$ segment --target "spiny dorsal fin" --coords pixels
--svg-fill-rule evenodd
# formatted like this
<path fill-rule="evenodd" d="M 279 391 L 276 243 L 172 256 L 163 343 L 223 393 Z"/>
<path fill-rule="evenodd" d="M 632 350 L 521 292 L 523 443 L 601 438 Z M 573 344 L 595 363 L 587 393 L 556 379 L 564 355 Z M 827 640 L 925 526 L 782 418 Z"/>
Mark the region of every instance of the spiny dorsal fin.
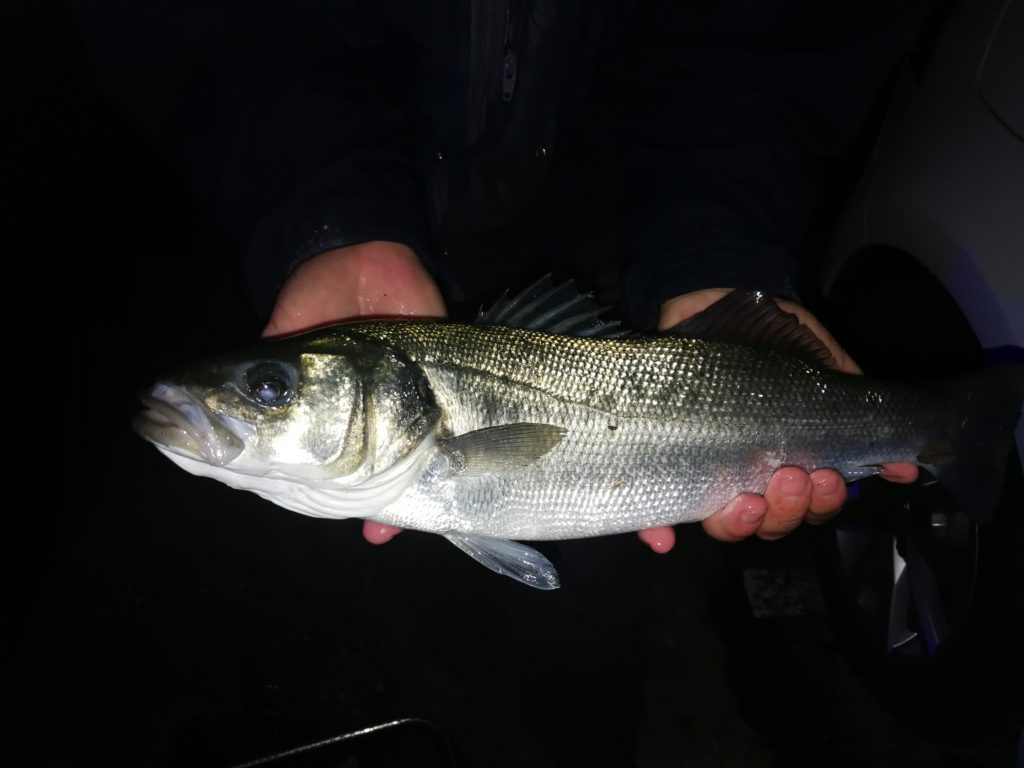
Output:
<path fill-rule="evenodd" d="M 667 332 L 681 336 L 737 344 L 773 350 L 799 358 L 816 367 L 838 369 L 837 363 L 823 342 L 793 314 L 781 309 L 771 297 L 759 291 L 734 290 L 703 311 L 683 321 Z"/>
<path fill-rule="evenodd" d="M 630 335 L 628 331 L 623 330 L 617 321 L 602 321 L 597 318 L 608 309 L 600 306 L 593 300 L 593 294 L 580 294 L 571 280 L 559 286 L 554 286 L 550 275 L 546 275 L 510 299 L 507 291 L 488 311 L 481 310 L 476 320 L 477 324 L 489 324 L 545 331 L 558 334 L 602 338 L 619 338 Z"/>
<path fill-rule="evenodd" d="M 441 447 L 449 455 L 453 472 L 470 476 L 505 473 L 532 464 L 557 446 L 564 437 L 566 430 L 562 427 L 545 424 L 525 423 L 515 423 L 479 429 L 445 440 Z"/>

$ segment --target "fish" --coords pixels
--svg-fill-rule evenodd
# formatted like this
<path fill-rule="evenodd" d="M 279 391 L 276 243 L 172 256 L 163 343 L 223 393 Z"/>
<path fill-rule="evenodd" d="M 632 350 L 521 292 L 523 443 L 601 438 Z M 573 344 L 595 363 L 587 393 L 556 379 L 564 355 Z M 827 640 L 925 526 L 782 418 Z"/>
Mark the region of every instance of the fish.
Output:
<path fill-rule="evenodd" d="M 761 291 L 735 291 L 666 334 L 640 334 L 600 318 L 605 310 L 570 282 L 556 286 L 547 276 L 515 296 L 505 295 L 473 323 L 415 319 L 368 319 L 331 325 L 197 363 L 157 382 L 145 394 L 133 427 L 181 469 L 253 492 L 291 511 L 321 518 L 361 518 L 441 535 L 491 570 L 542 590 L 559 587 L 557 570 L 543 554 L 523 542 L 591 537 L 703 520 L 742 492 L 763 492 L 772 473 L 782 466 L 837 469 L 848 482 L 875 474 L 888 462 L 913 462 L 927 469 L 958 499 L 984 516 L 996 507 L 1024 391 L 1024 365 L 996 366 L 955 379 L 919 384 L 880 381 L 838 371 L 827 348 L 810 330 Z"/>

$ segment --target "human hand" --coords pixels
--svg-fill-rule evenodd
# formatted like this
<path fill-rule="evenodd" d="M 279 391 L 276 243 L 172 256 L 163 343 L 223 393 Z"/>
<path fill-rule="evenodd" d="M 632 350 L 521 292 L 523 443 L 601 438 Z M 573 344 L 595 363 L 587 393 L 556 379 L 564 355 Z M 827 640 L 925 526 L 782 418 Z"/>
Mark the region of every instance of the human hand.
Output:
<path fill-rule="evenodd" d="M 263 332 L 263 336 L 276 336 L 308 329 L 329 322 L 360 316 L 417 316 L 444 317 L 446 310 L 437 286 L 411 249 L 399 243 L 376 241 L 336 249 L 322 253 L 305 262 L 292 273 L 279 293 L 270 321 Z"/>
<path fill-rule="evenodd" d="M 399 243 L 376 241 L 327 251 L 314 257 L 297 268 L 282 287 L 270 320 L 263 332 L 264 336 L 286 335 L 334 321 L 361 316 L 413 316 L 444 317 L 446 310 L 438 288 L 411 249 Z M 402 529 L 368 520 L 363 524 L 363 535 L 370 543 L 381 544 L 393 538 Z"/>
<path fill-rule="evenodd" d="M 708 534 L 721 541 L 738 541 L 754 534 L 767 541 L 781 538 L 796 529 L 802 522 L 821 523 L 838 513 L 847 496 L 844 479 L 835 470 L 821 469 L 809 474 L 798 467 L 782 467 L 773 474 L 763 495 L 748 493 L 742 494 L 701 523 Z M 666 330 L 708 307 L 729 293 L 731 289 L 710 289 L 689 293 L 666 302 L 661 309 L 658 329 Z M 827 346 L 840 370 L 860 375 L 861 370 L 816 318 L 804 308 L 792 302 L 776 300 L 780 307 L 793 314 Z M 661 527 L 639 532 L 639 537 L 656 552 L 668 552 L 674 544 L 673 528 Z M 886 464 L 880 474 L 885 479 L 899 483 L 911 483 L 917 479 L 918 471 L 916 465 L 908 463 Z"/>

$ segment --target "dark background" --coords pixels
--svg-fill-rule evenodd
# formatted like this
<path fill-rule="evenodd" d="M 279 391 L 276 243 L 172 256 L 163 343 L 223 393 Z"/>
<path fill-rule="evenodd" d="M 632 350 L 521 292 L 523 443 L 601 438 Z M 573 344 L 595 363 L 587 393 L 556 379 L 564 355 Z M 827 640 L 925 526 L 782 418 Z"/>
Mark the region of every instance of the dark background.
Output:
<path fill-rule="evenodd" d="M 5 410 L 26 424 L 8 435 L 8 450 L 19 456 L 8 485 L 27 494 L 7 505 L 13 524 L 6 537 L 11 633 L 3 671 L 6 735 L 0 743 L 0 760 L 9 765 L 226 765 L 400 717 L 427 717 L 447 733 L 463 766 L 553 765 L 552 753 L 531 715 L 566 682 L 553 674 L 549 687 L 527 687 L 513 669 L 505 584 L 437 537 L 408 532 L 380 549 L 363 543 L 357 523 L 307 519 L 178 470 L 129 431 L 137 393 L 162 372 L 195 357 L 250 341 L 261 328 L 242 300 L 234 258 L 168 168 L 127 120 L 94 90 L 80 45 L 62 8 L 7 4 L 4 25 L 13 36 L 2 70 L 10 245 L 6 249 L 9 328 L 25 348 L 14 357 Z M 878 706 L 838 649 L 842 645 L 811 595 L 798 617 L 754 618 L 743 584 L 743 568 L 755 565 L 775 573 L 810 575 L 814 541 L 807 530 L 780 544 L 718 545 L 692 525 L 680 530 L 678 548 L 668 557 L 651 556 L 653 600 L 641 620 L 641 650 L 631 661 L 640 680 L 641 695 L 629 703 L 638 720 L 638 765 L 998 766 L 1012 763 L 1012 747 L 954 748 L 912 734 Z M 538 626 L 537 645 L 562 643 Z"/>

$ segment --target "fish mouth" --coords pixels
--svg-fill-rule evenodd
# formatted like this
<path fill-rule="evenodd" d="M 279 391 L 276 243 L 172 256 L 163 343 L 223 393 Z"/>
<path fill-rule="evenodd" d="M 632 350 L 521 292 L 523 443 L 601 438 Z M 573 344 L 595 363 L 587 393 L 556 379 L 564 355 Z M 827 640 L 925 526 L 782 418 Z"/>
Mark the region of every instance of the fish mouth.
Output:
<path fill-rule="evenodd" d="M 225 466 L 244 451 L 244 442 L 213 412 L 184 389 L 171 385 L 159 383 L 139 399 L 146 408 L 133 419 L 133 428 L 142 437 L 171 452 L 218 466 Z"/>

